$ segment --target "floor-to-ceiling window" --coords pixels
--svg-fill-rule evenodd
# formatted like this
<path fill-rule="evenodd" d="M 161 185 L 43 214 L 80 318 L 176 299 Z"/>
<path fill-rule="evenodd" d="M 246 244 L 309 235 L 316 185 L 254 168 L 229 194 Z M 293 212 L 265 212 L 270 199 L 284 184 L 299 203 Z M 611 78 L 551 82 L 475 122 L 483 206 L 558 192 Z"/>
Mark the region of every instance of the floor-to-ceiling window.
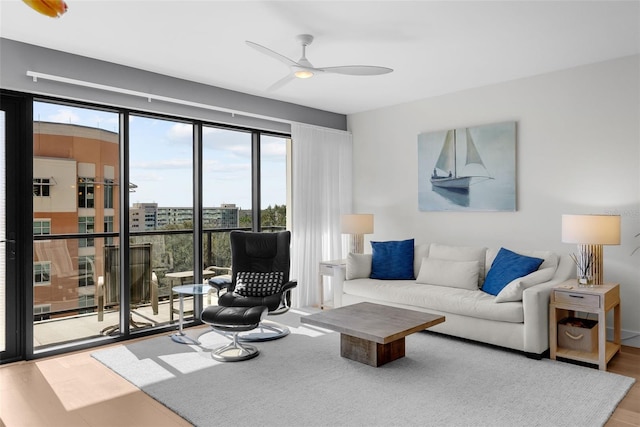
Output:
<path fill-rule="evenodd" d="M 203 261 L 206 268 L 212 269 L 220 267 L 215 273 L 223 274 L 231 262 L 228 231 L 232 229 L 252 229 L 252 133 L 247 131 L 206 126 L 203 129 L 203 182 L 202 186 L 203 200 Z"/>
<path fill-rule="evenodd" d="M 105 239 L 101 234 L 115 230 L 112 218 L 117 217 L 117 204 L 105 205 L 104 201 L 109 200 L 104 189 L 110 185 L 109 194 L 114 194 L 113 185 L 119 181 L 119 129 L 118 112 L 53 102 L 37 101 L 33 106 L 33 285 L 33 345 L 36 350 L 88 338 L 99 337 L 106 324 L 117 321 L 118 316 L 110 315 L 105 293 L 104 261 Z M 106 218 L 111 218 L 109 231 L 103 227 Z"/>
<path fill-rule="evenodd" d="M 289 160 L 288 154 L 290 143 L 290 139 L 281 136 L 265 135 L 261 135 L 260 142 L 260 164 L 261 176 L 260 180 L 261 186 L 261 227 L 265 229 L 278 230 L 285 229 L 287 224 L 288 178 L 287 168 Z"/>
<path fill-rule="evenodd" d="M 146 251 L 150 252 L 148 268 L 152 271 L 152 289 L 143 288 L 143 269 L 137 274 L 132 270 L 132 305 L 149 303 L 155 305 L 168 300 L 170 305 L 164 305 L 147 316 L 146 323 L 161 324 L 175 319 L 171 287 L 194 282 L 194 239 L 193 235 L 194 217 L 194 184 L 193 143 L 194 127 L 192 123 L 131 114 L 129 122 L 129 179 L 133 185 L 129 195 L 129 225 L 131 254 L 141 256 Z M 133 310 L 133 317 L 139 316 L 140 310 Z"/>
<path fill-rule="evenodd" d="M 198 122 L 191 120 L 40 98 L 33 105 L 33 302 L 33 349 L 38 353 L 84 341 L 175 326 L 177 319 L 177 297 L 170 288 L 214 275 L 227 273 L 230 265 L 229 231 L 233 229 L 272 231 L 286 228 L 288 175 L 286 169 L 290 140 L 284 135 Z M 195 253 L 195 232 L 201 219 L 202 253 Z M 122 237 L 127 237 L 128 262 L 121 268 Z M 201 211 L 194 204 L 198 188 L 201 192 Z M 202 276 L 193 260 L 202 260 Z M 205 304 L 215 303 L 215 298 L 205 296 Z M 201 162 L 193 147 L 202 149 Z M 197 182 L 197 165 L 201 172 L 201 183 Z"/>

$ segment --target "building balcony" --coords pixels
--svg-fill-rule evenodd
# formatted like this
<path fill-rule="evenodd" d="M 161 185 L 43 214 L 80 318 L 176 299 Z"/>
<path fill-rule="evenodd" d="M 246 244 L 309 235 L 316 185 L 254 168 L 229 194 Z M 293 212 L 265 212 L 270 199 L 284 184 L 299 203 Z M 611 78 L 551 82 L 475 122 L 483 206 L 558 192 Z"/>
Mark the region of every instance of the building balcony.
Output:
<path fill-rule="evenodd" d="M 119 244 L 117 233 L 107 237 L 103 234 L 52 235 L 34 237 L 34 316 L 33 320 L 34 352 L 45 352 L 52 348 L 94 341 L 120 333 L 117 327 L 120 317 L 120 299 Z M 161 331 L 172 325 L 177 327 L 179 299 L 177 295 L 172 295 L 171 288 L 183 284 L 194 283 L 193 264 L 193 230 L 178 229 L 157 231 L 131 232 L 129 242 L 129 279 L 126 284 L 130 291 L 131 307 L 131 334 L 153 330 Z M 229 273 L 231 258 L 228 233 L 231 229 L 210 229 L 204 231 L 202 239 L 203 279 Z M 217 294 L 213 292 L 203 297 L 203 306 L 217 303 Z M 192 311 L 194 297 L 185 297 L 186 312 Z M 80 243 L 92 239 L 92 248 L 80 247 Z M 283 227 L 272 227 L 263 231 L 279 230 Z M 193 319 L 192 312 L 186 319 Z"/>

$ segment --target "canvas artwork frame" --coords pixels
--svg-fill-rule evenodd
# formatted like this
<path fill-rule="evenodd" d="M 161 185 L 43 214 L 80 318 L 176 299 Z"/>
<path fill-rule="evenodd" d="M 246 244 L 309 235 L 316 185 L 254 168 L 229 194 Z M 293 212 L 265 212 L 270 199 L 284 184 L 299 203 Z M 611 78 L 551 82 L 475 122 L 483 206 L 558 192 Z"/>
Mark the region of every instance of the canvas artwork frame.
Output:
<path fill-rule="evenodd" d="M 420 133 L 417 138 L 418 164 L 418 203 L 420 211 L 516 211 L 516 121 L 505 122 Z"/>

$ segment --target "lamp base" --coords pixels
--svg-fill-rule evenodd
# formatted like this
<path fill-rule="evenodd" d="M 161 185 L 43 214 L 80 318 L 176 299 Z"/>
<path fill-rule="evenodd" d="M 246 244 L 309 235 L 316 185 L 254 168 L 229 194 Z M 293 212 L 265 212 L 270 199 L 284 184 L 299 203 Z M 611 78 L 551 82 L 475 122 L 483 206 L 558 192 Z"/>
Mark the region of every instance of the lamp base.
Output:
<path fill-rule="evenodd" d="M 364 252 L 364 235 L 362 234 L 351 234 L 349 238 L 349 249 L 350 253 L 363 254 Z"/>
<path fill-rule="evenodd" d="M 595 286 L 603 284 L 603 245 L 597 244 L 578 244 L 578 250 L 580 259 L 590 259 L 589 267 L 581 271 L 581 269 L 577 268 L 578 285 L 588 287 Z"/>

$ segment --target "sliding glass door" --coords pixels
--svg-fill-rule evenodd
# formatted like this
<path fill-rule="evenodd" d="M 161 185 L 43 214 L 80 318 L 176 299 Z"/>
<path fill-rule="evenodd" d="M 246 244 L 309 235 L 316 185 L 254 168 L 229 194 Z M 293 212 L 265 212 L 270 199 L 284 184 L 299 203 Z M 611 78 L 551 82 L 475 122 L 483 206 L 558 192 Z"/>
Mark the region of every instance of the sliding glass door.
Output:
<path fill-rule="evenodd" d="M 118 289 L 111 287 L 112 272 L 105 268 L 105 262 L 112 261 L 108 248 L 119 243 L 117 238 L 119 211 L 118 195 L 121 187 L 119 168 L 120 151 L 119 116 L 116 112 L 52 102 L 34 102 L 33 113 L 33 306 L 33 347 L 36 352 L 49 347 L 117 332 L 119 328 Z"/>
<path fill-rule="evenodd" d="M 18 184 L 17 149 L 20 145 L 20 141 L 24 140 L 23 111 L 26 104 L 25 98 L 9 96 L 4 94 L 0 99 L 0 275 L 0 362 L 4 363 L 24 357 L 20 329 L 21 321 L 25 316 L 24 308 L 20 304 L 22 290 L 18 287 L 17 254 L 17 236 L 16 236 L 19 201 Z"/>

